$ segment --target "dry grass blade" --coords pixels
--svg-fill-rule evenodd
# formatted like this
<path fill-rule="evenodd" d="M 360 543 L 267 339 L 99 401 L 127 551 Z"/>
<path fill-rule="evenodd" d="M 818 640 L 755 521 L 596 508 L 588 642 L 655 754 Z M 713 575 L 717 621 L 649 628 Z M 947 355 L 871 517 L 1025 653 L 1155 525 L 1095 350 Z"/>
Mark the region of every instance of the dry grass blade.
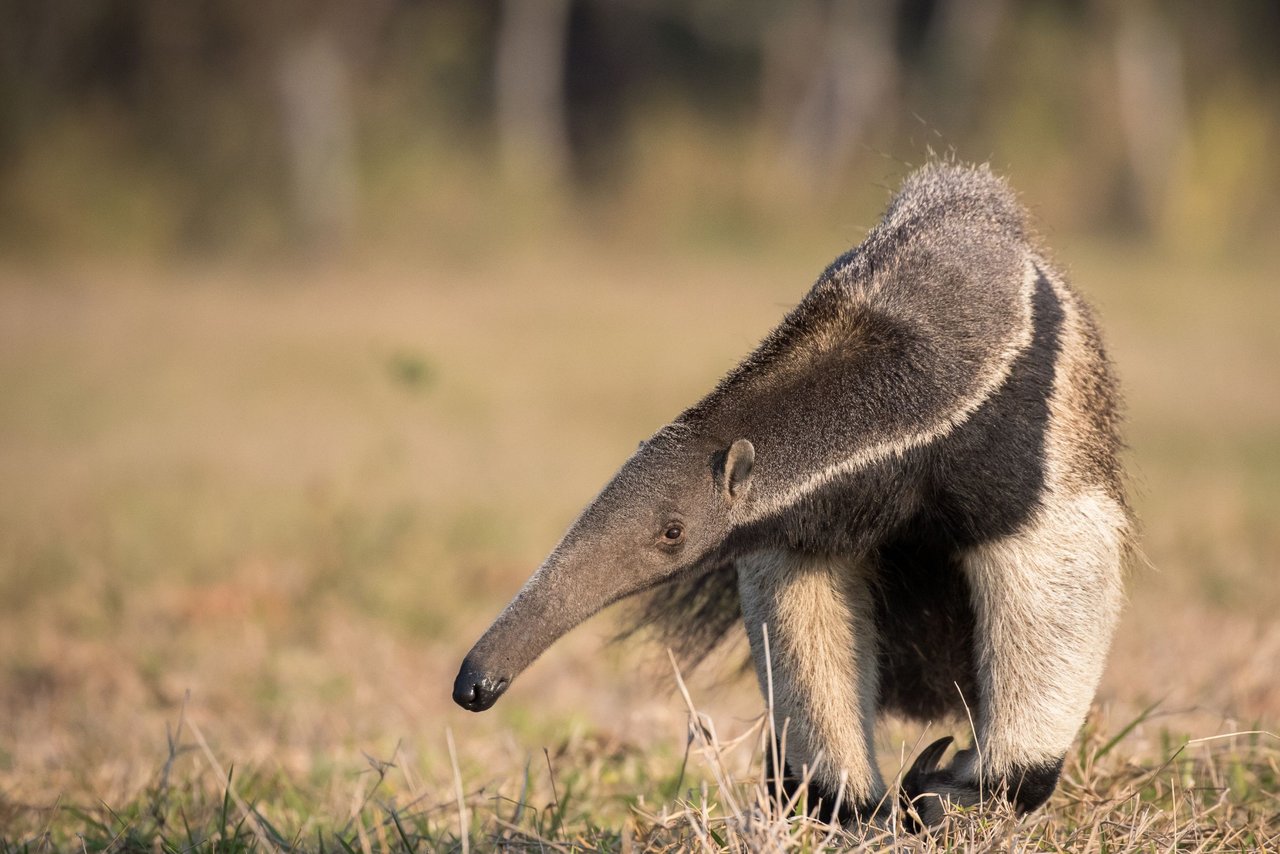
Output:
<path fill-rule="evenodd" d="M 721 759 L 722 753 L 715 735 L 714 726 L 710 719 L 703 716 L 696 708 L 672 651 L 667 650 L 679 691 L 685 702 L 690 718 L 690 729 L 695 732 L 703 752 L 710 761 L 711 768 L 721 794 L 732 813 L 737 814 L 740 810 L 735 798 L 729 775 Z"/>
<path fill-rule="evenodd" d="M 463 854 L 469 854 L 469 826 L 466 803 L 461 774 L 457 759 L 457 754 L 451 729 L 447 727 L 445 732 L 448 750 L 453 776 L 458 814 L 459 836 L 460 843 Z"/>
<path fill-rule="evenodd" d="M 224 782 L 227 792 L 235 803 L 243 818 L 250 827 L 265 851 L 275 852 L 279 850 L 266 834 L 255 811 L 249 808 L 239 795 L 229 774 L 221 766 L 196 722 L 192 719 L 187 725 L 196 739 L 209 765 L 210 770 Z"/>

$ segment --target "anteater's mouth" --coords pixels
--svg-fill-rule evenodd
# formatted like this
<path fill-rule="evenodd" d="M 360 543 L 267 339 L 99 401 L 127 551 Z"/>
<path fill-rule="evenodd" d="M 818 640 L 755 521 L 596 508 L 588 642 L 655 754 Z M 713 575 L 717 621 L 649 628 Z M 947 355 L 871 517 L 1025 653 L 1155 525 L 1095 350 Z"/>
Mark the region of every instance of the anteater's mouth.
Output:
<path fill-rule="evenodd" d="M 512 679 L 507 676 L 496 677 L 483 673 L 481 669 L 473 665 L 469 657 L 463 663 L 455 680 L 452 696 L 455 702 L 464 709 L 475 712 L 480 712 L 491 708 L 510 685 Z"/>

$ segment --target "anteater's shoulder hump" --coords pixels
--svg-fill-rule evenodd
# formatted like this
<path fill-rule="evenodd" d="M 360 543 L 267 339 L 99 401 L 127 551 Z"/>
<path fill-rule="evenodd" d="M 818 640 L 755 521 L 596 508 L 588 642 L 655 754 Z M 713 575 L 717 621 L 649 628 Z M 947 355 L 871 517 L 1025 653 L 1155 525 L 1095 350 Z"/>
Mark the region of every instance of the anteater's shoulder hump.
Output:
<path fill-rule="evenodd" d="M 819 287 L 839 280 L 862 279 L 898 258 L 908 246 L 924 244 L 944 253 L 971 260 L 992 244 L 1036 250 L 1025 210 L 1008 184 L 985 165 L 967 165 L 937 161 L 918 169 L 907 177 L 891 200 L 882 220 L 869 232 L 863 243 L 836 259 L 818 280 Z"/>
<path fill-rule="evenodd" d="M 942 221 L 959 219 L 986 226 L 995 232 L 1017 240 L 1027 240 L 1028 230 L 1026 213 L 1009 185 L 987 167 L 933 162 L 909 175 L 891 201 L 880 228 L 886 231 L 925 230 Z"/>

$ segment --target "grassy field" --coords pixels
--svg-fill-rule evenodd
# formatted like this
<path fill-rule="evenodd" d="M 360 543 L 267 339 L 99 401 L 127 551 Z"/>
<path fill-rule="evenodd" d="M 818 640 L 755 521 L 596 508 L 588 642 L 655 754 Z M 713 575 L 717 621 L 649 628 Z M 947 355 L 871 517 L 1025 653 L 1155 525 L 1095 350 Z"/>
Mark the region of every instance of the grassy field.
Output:
<path fill-rule="evenodd" d="M 553 647 L 489 714 L 468 715 L 448 699 L 460 657 L 635 443 L 696 398 L 774 323 L 844 243 L 745 253 L 656 252 L 590 244 L 398 265 L 0 268 L 0 851 L 83 850 L 697 850 L 815 849 L 860 841 L 760 802 L 760 698 L 751 680 L 731 679 L 732 661 L 689 678 L 690 708 L 660 650 L 605 644 L 616 622 L 606 613 Z M 1276 254 L 1208 262 L 1057 236 L 1060 259 L 1099 306 L 1128 393 L 1135 500 L 1144 524 L 1144 558 L 1132 569 L 1129 606 L 1091 719 L 1048 807 L 1026 821 L 988 812 L 958 817 L 939 838 L 898 838 L 900 850 L 1012 849 L 1058 851 L 1275 850 L 1280 843 L 1280 739 L 1280 667 L 1280 525 L 1280 344 Z M 890 724 L 877 737 L 888 776 L 937 733 Z"/>

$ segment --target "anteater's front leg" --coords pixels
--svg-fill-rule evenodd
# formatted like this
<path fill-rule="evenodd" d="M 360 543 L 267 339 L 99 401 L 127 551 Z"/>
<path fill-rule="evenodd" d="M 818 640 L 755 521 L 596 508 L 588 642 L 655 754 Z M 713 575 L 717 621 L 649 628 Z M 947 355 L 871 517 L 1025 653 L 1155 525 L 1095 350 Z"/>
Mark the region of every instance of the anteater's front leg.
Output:
<path fill-rule="evenodd" d="M 1055 788 L 1064 757 L 1085 718 L 1103 668 L 1121 602 L 1121 569 L 1129 523 L 1123 508 L 1100 491 L 1069 496 L 1049 495 L 1023 531 L 973 548 L 962 560 L 973 594 L 979 689 L 976 746 L 959 754 L 949 766 L 935 767 L 947 744 L 943 741 L 927 748 L 903 782 L 904 795 L 927 825 L 938 821 L 945 812 L 944 800 L 965 806 L 993 796 L 1006 798 L 1022 813 L 1043 805 Z"/>
<path fill-rule="evenodd" d="M 829 819 L 841 791 L 839 817 L 869 816 L 884 802 L 884 785 L 874 760 L 873 739 L 877 689 L 876 634 L 864 567 L 844 560 L 778 551 L 757 554 L 738 562 L 741 601 L 752 653 L 762 691 L 768 701 L 771 682 L 776 735 L 785 742 L 783 785 L 789 796 L 801 779 L 809 778 L 807 805 Z"/>

